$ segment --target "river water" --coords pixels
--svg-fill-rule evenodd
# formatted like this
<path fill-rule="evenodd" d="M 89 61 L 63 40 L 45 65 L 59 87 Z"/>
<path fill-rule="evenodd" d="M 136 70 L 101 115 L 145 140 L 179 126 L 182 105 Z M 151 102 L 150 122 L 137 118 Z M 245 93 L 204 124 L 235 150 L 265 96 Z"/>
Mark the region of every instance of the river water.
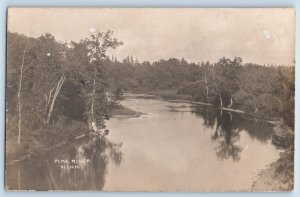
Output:
<path fill-rule="evenodd" d="M 7 166 L 7 188 L 14 190 L 82 190 L 124 191 L 249 191 L 253 182 L 257 177 L 260 170 L 279 158 L 280 150 L 271 144 L 271 136 L 273 132 L 272 125 L 245 115 L 226 111 L 203 105 L 199 105 L 182 102 L 172 102 L 145 95 L 127 94 L 123 105 L 133 110 L 144 113 L 140 116 L 135 118 L 122 117 L 112 118 L 105 123 L 110 131 L 107 137 L 97 136 L 82 138 L 50 152 L 45 155 L 35 157 Z"/>

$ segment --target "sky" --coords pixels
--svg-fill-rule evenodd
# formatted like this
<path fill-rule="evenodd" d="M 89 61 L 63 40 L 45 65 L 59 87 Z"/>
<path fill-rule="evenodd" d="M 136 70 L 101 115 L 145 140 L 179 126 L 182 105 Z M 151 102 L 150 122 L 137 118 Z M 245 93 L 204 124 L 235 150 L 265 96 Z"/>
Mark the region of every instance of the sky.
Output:
<path fill-rule="evenodd" d="M 38 37 L 45 33 L 51 33 L 58 41 L 78 41 L 91 35 L 89 30 L 94 28 L 101 31 L 112 30 L 116 38 L 124 42 L 124 45 L 110 52 L 120 60 L 129 55 L 142 61 L 154 61 L 171 58 L 184 58 L 189 62 L 198 62 L 205 61 L 216 62 L 223 57 L 231 58 L 236 57 L 241 57 L 243 61 L 261 64 L 288 65 L 294 65 L 295 55 L 295 9 L 264 8 L 258 9 L 221 9 L 179 8 L 9 8 L 8 13 L 8 31 L 20 33 L 33 37 Z"/>

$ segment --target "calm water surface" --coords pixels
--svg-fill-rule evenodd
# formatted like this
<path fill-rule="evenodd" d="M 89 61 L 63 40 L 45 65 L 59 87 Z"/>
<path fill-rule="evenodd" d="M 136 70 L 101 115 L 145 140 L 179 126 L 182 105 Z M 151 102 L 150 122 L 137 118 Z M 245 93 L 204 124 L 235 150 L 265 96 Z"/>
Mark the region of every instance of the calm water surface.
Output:
<path fill-rule="evenodd" d="M 8 178 L 7 183 L 9 189 L 60 190 L 94 190 L 117 191 L 238 191 L 250 190 L 252 184 L 260 170 L 279 158 L 279 151 L 270 142 L 273 129 L 270 124 L 240 114 L 221 111 L 210 107 L 180 102 L 172 102 L 139 95 L 127 94 L 126 100 L 123 101 L 123 105 L 145 114 L 135 118 L 113 118 L 106 122 L 110 132 L 107 138 L 99 137 L 91 137 L 83 138 L 68 144 L 43 156 L 36 157 L 7 167 Z M 61 163 L 65 161 L 70 163 Z"/>

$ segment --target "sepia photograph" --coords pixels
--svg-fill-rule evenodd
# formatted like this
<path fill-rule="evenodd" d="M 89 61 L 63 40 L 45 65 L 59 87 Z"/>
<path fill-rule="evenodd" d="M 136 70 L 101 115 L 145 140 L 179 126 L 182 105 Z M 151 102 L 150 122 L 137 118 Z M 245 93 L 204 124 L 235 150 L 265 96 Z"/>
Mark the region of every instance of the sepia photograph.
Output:
<path fill-rule="evenodd" d="M 295 84 L 295 9 L 291 8 L 64 8 L 12 7 L 7 10 L 6 79 L 5 187 L 7 191 L 68 191 L 149 192 L 269 192 L 294 191 Z"/>

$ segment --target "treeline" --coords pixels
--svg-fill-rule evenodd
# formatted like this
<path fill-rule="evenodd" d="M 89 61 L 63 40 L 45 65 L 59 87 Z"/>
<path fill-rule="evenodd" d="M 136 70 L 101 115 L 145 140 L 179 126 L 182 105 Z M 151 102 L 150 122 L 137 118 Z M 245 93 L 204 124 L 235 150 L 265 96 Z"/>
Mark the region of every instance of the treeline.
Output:
<path fill-rule="evenodd" d="M 39 152 L 65 140 L 69 140 L 84 133 L 92 132 L 98 135 L 106 136 L 108 132 L 105 127 L 105 120 L 109 118 L 113 110 L 118 107 L 122 97 L 122 92 L 118 89 L 111 90 L 111 94 L 107 94 L 109 86 L 105 64 L 107 60 L 106 51 L 117 47 L 123 43 L 114 38 L 112 30 L 104 32 L 97 32 L 91 33 L 90 37 L 77 42 L 63 43 L 57 42 L 52 35 L 48 34 L 43 35 L 37 38 L 31 38 L 24 35 L 8 32 L 7 39 L 7 88 L 6 93 L 7 121 L 6 128 L 7 155 L 13 155 L 17 156 L 27 153 Z"/>
<path fill-rule="evenodd" d="M 167 90 L 178 95 L 189 95 L 192 100 L 201 102 L 212 103 L 218 106 L 240 109 L 252 114 L 266 118 L 283 117 L 285 121 L 289 126 L 293 127 L 294 122 L 295 70 L 295 66 L 268 66 L 249 63 L 243 63 L 241 58 L 237 57 L 233 59 L 229 59 L 224 57 L 215 63 L 205 62 L 197 63 L 189 63 L 184 59 L 181 60 L 173 58 L 166 60 L 163 59 L 152 63 L 148 62 L 140 62 L 132 57 L 128 57 L 119 62 L 115 57 L 111 57 L 109 62 L 106 65 L 109 75 L 111 87 L 119 87 L 127 91 L 152 92 L 156 90 Z"/>
<path fill-rule="evenodd" d="M 8 32 L 7 39 L 7 87 L 6 94 L 7 116 L 7 141 L 8 153 L 17 151 L 30 152 L 43 149 L 63 140 L 67 140 L 85 132 L 94 132 L 107 133 L 105 126 L 105 120 L 111 116 L 113 110 L 119 106 L 123 91 L 135 91 L 147 93 L 152 91 L 170 91 L 172 96 L 184 95 L 193 100 L 210 103 L 220 106 L 241 109 L 247 112 L 266 117 L 283 117 L 286 123 L 293 128 L 294 122 L 294 93 L 295 81 L 294 76 L 295 68 L 291 66 L 264 66 L 253 64 L 243 64 L 241 58 L 228 59 L 223 57 L 216 63 L 204 62 L 196 64 L 174 58 L 152 62 L 140 62 L 132 57 L 128 57 L 121 61 L 107 55 L 107 50 L 114 49 L 124 43 L 113 37 L 113 31 L 91 33 L 90 37 L 77 42 L 63 43 L 56 41 L 52 35 L 46 34 L 36 38 L 32 38 L 15 33 Z"/>

